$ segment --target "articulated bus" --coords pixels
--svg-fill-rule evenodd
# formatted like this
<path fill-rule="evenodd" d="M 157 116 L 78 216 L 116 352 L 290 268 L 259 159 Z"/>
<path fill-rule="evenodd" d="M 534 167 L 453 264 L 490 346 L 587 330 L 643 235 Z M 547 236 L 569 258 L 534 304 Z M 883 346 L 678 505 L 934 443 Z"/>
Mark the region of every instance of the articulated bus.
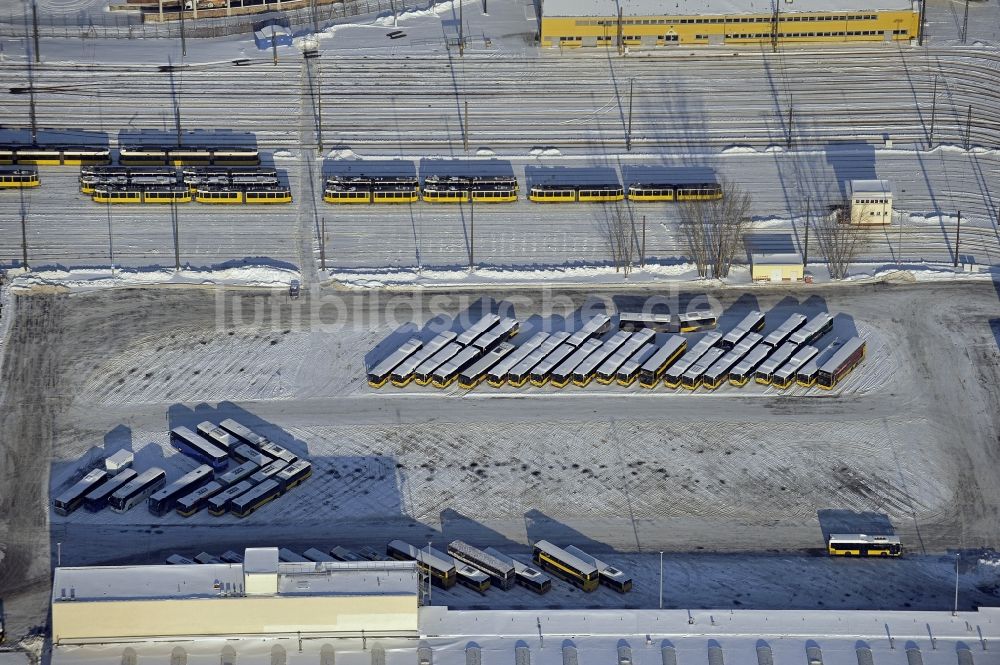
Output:
<path fill-rule="evenodd" d="M 333 562 L 338 561 L 335 558 L 315 548 L 308 548 L 303 553 L 303 557 L 310 561 L 318 563 Z"/>
<path fill-rule="evenodd" d="M 606 385 L 613 383 L 620 368 L 644 346 L 655 341 L 655 332 L 649 328 L 645 328 L 632 333 L 622 345 L 599 365 L 596 371 L 596 378 L 598 383 Z"/>
<path fill-rule="evenodd" d="M 838 337 L 832 343 L 812 359 L 806 363 L 796 372 L 795 379 L 797 384 L 803 387 L 810 387 L 815 384 L 818 374 L 819 368 L 827 364 L 839 351 L 843 344 Z"/>
<path fill-rule="evenodd" d="M 599 314 L 590 319 L 577 331 L 569 337 L 568 342 L 571 346 L 579 347 L 585 342 L 593 338 L 598 337 L 606 333 L 610 328 L 611 320 L 609 316 L 603 314 Z"/>
<path fill-rule="evenodd" d="M 639 373 L 639 383 L 641 387 L 650 389 L 655 387 L 663 376 L 665 371 L 675 363 L 687 349 L 687 340 L 679 335 L 672 335 L 641 367 Z"/>
<path fill-rule="evenodd" d="M 202 486 L 212 481 L 213 475 L 213 470 L 208 464 L 203 464 L 174 481 L 167 486 L 151 495 L 148 500 L 147 505 L 150 513 L 156 516 L 164 516 L 173 510 L 178 499 L 187 495 Z"/>
<path fill-rule="evenodd" d="M 706 371 L 703 378 L 702 385 L 708 390 L 714 390 L 728 379 L 730 370 L 746 356 L 762 339 L 761 334 L 751 333 L 745 337 L 734 347 L 727 352 Z"/>
<path fill-rule="evenodd" d="M 552 370 L 550 377 L 551 383 L 554 387 L 561 388 L 565 387 L 573 378 L 574 370 L 590 356 L 598 351 L 602 345 L 602 341 L 595 339 L 591 339 L 575 350 Z M 536 385 L 544 385 L 543 381 Z"/>
<path fill-rule="evenodd" d="M 686 372 L 706 354 L 709 350 L 713 348 L 722 337 L 721 333 L 713 332 L 707 334 L 692 347 L 664 373 L 664 382 L 667 387 L 676 388 L 680 386 L 682 375 Z"/>
<path fill-rule="evenodd" d="M 410 383 L 413 379 L 415 370 L 428 359 L 451 342 L 457 337 L 457 333 L 450 331 L 444 331 L 438 335 L 395 367 L 390 374 L 390 380 L 394 386 L 403 387 Z"/>
<path fill-rule="evenodd" d="M 703 382 L 705 374 L 726 352 L 722 349 L 717 347 L 713 347 L 695 363 L 685 371 L 681 377 L 681 386 L 688 390 L 696 390 Z"/>
<path fill-rule="evenodd" d="M 544 569 L 587 592 L 595 591 L 599 584 L 599 571 L 595 566 L 544 540 L 535 543 L 533 547 L 533 561 Z"/>
<path fill-rule="evenodd" d="M 731 385 L 738 386 L 742 386 L 749 382 L 756 370 L 764 361 L 773 350 L 773 348 L 762 343 L 752 349 L 752 350 L 730 370 L 728 378 Z"/>
<path fill-rule="evenodd" d="M 487 554 L 506 564 L 511 565 L 514 570 L 516 583 L 540 595 L 547 593 L 551 588 L 551 579 L 545 574 L 540 571 L 506 555 L 491 547 L 487 547 L 483 551 Z"/>
<path fill-rule="evenodd" d="M 637 380 L 642 367 L 649 358 L 656 352 L 658 348 L 655 343 L 650 343 L 643 346 L 619 368 L 615 375 L 618 383 L 623 386 L 630 386 Z"/>
<path fill-rule="evenodd" d="M 279 553 L 279 561 L 287 563 L 309 563 L 308 559 L 286 548 L 279 548 L 278 555 Z"/>
<path fill-rule="evenodd" d="M 237 445 L 231 452 L 233 459 L 242 464 L 248 461 L 254 461 L 259 467 L 263 467 L 272 462 L 273 458 L 261 452 L 248 444 L 244 444 Z"/>
<path fill-rule="evenodd" d="M 415 337 L 408 340 L 402 345 L 379 363 L 367 373 L 367 377 L 369 385 L 374 388 L 379 388 L 389 381 L 392 370 L 395 368 L 421 348 L 422 342 Z"/>
<path fill-rule="evenodd" d="M 217 481 L 213 481 L 206 484 L 187 495 L 182 497 L 177 500 L 175 510 L 178 514 L 184 517 L 188 517 L 195 514 L 207 506 L 209 499 L 225 489 L 225 485 Z"/>
<path fill-rule="evenodd" d="M 476 346 L 470 346 L 461 350 L 451 359 L 444 363 L 431 374 L 432 379 L 431 382 L 434 387 L 441 389 L 446 388 L 456 381 L 461 371 L 475 362 L 481 357 L 482 353 Z"/>
<path fill-rule="evenodd" d="M 448 544 L 448 554 L 457 561 L 476 568 L 489 576 L 493 585 L 505 590 L 512 588 L 516 580 L 514 566 L 478 548 L 459 540 L 455 540 Z"/>
<path fill-rule="evenodd" d="M 210 465 L 214 469 L 218 471 L 224 470 L 228 463 L 228 453 L 194 432 L 184 426 L 173 428 L 170 432 L 170 440 L 172 445 L 181 452 L 200 462 Z"/>
<path fill-rule="evenodd" d="M 624 200 L 624 188 L 619 184 L 538 184 L 530 187 L 528 197 L 530 201 L 543 203 L 552 202 L 599 202 L 620 201 Z"/>
<path fill-rule="evenodd" d="M 217 480 L 224 488 L 235 484 L 249 477 L 258 471 L 261 467 L 253 460 L 249 460 L 216 477 Z"/>
<path fill-rule="evenodd" d="M 153 467 L 143 472 L 113 493 L 108 500 L 109 507 L 115 512 L 122 513 L 126 512 L 135 506 L 145 501 L 152 495 L 166 485 L 166 474 L 161 468 Z"/>
<path fill-rule="evenodd" d="M 266 480 L 275 478 L 280 472 L 289 465 L 283 460 L 274 460 L 253 474 L 250 478 L 251 483 L 254 485 L 262 483 Z"/>
<path fill-rule="evenodd" d="M 772 352 L 756 369 L 752 374 L 756 382 L 765 385 L 770 384 L 774 373 L 788 361 L 799 348 L 794 342 L 785 342 L 777 347 L 772 347 Z M 763 344 L 758 348 L 763 348 Z"/>
<path fill-rule="evenodd" d="M 864 359 L 866 351 L 866 343 L 859 337 L 853 337 L 845 342 L 833 357 L 818 368 L 816 384 L 820 389 L 829 390 L 836 386 L 839 381 L 856 367 Z"/>
<path fill-rule="evenodd" d="M 312 475 L 312 467 L 310 462 L 306 460 L 298 460 L 285 467 L 274 476 L 274 480 L 278 482 L 282 493 L 289 491 L 293 489 L 301 484 Z"/>
<path fill-rule="evenodd" d="M 799 345 L 813 344 L 821 338 L 827 333 L 831 331 L 833 326 L 833 319 L 831 315 L 825 312 L 821 312 L 811 319 L 803 326 L 789 336 L 789 341 L 794 342 Z"/>
<path fill-rule="evenodd" d="M 220 516 L 225 514 L 229 507 L 229 501 L 245 493 L 254 487 L 255 483 L 251 480 L 245 480 L 233 486 L 225 489 L 214 495 L 208 499 L 207 504 L 208 513 L 214 516 Z"/>
<path fill-rule="evenodd" d="M 678 315 L 678 326 L 679 332 L 684 333 L 696 332 L 708 330 L 713 330 L 717 326 L 718 318 L 716 314 L 709 310 L 700 310 L 689 313 L 682 313 Z"/>
<path fill-rule="evenodd" d="M 801 328 L 807 321 L 807 317 L 799 313 L 793 313 L 774 330 L 765 336 L 763 343 L 773 348 L 777 348 L 788 341 L 792 334 Z"/>
<path fill-rule="evenodd" d="M 457 575 L 453 561 L 449 558 L 445 559 L 418 549 L 400 540 L 393 540 L 386 546 L 386 552 L 389 558 L 406 561 L 415 561 L 424 572 L 429 575 L 432 583 L 436 586 L 446 589 L 451 588 L 457 581 Z"/>
<path fill-rule="evenodd" d="M 90 512 L 98 512 L 107 506 L 109 497 L 116 491 L 134 479 L 138 474 L 134 469 L 124 469 L 85 495 L 83 504 L 85 509 Z"/>
<path fill-rule="evenodd" d="M 226 451 L 230 451 L 242 443 L 239 439 L 220 427 L 208 421 L 203 421 L 197 425 L 197 432 L 210 441 L 218 447 Z"/>
<path fill-rule="evenodd" d="M 506 382 L 508 372 L 539 347 L 549 337 L 548 333 L 538 332 L 506 355 L 487 369 L 485 378 L 491 386 L 500 387 Z"/>
<path fill-rule="evenodd" d="M 828 541 L 828 554 L 836 556 L 865 556 L 898 557 L 902 555 L 902 546 L 899 538 L 895 536 L 878 535 L 874 536 L 862 534 L 830 534 Z"/>
<path fill-rule="evenodd" d="M 629 331 L 636 331 L 645 329 L 649 329 L 655 332 L 679 332 L 679 327 L 674 318 L 671 314 L 660 314 L 640 312 L 619 312 L 619 329 Z"/>
<path fill-rule="evenodd" d="M 611 588 L 620 593 L 625 593 L 631 590 L 633 585 L 631 578 L 621 570 L 617 569 L 590 555 L 578 548 L 572 545 L 568 545 L 563 549 L 567 552 L 595 566 L 599 572 L 600 583 Z"/>
<path fill-rule="evenodd" d="M 485 353 L 513 337 L 518 333 L 520 324 L 516 319 L 508 318 L 502 318 L 498 324 L 489 330 L 475 341 L 472 345 Z"/>
<path fill-rule="evenodd" d="M 539 387 L 544 386 L 550 379 L 553 371 L 565 360 L 579 350 L 576 347 L 568 342 L 556 348 L 542 359 L 531 371 L 530 376 L 530 381 L 532 385 Z"/>
<path fill-rule="evenodd" d="M 725 334 L 719 343 L 720 348 L 727 350 L 734 348 L 745 337 L 752 332 L 757 332 L 763 329 L 765 322 L 765 316 L 762 312 L 754 310 L 748 313 L 737 325 L 737 326 Z"/>
<path fill-rule="evenodd" d="M 510 363 L 504 362 L 505 368 L 498 370 L 491 370 L 488 382 L 495 387 L 501 386 L 504 376 L 509 385 L 516 387 L 522 387 L 530 378 L 530 371 L 550 353 L 561 346 L 571 336 L 567 331 L 547 335 L 536 347 L 525 354 L 519 349 L 512 355 L 518 357 L 513 359 L 518 361 Z M 534 343 L 540 336 L 536 335 L 530 342 Z"/>
<path fill-rule="evenodd" d="M 600 346 L 573 370 L 572 379 L 574 384 L 581 387 L 587 386 L 593 379 L 597 373 L 598 368 L 629 341 L 633 333 L 620 329 L 604 342 Z"/>
<path fill-rule="evenodd" d="M 439 551 L 428 545 L 421 551 L 424 553 L 444 561 L 450 561 L 455 569 L 457 582 L 483 595 L 489 589 L 491 584 L 490 577 L 481 571 L 467 564 L 457 561 L 446 553 Z"/>
<path fill-rule="evenodd" d="M 516 349 L 513 345 L 506 342 L 502 342 L 488 352 L 478 360 L 459 374 L 458 381 L 459 387 L 466 389 L 472 389 L 486 379 L 488 371 L 502 360 L 510 355 Z"/>
<path fill-rule="evenodd" d="M 280 485 L 275 480 L 267 480 L 259 485 L 252 488 L 243 494 L 229 500 L 229 510 L 235 517 L 245 518 L 260 508 L 281 495 Z"/>
<path fill-rule="evenodd" d="M 97 489 L 109 479 L 106 471 L 102 469 L 94 469 L 89 472 L 72 486 L 56 498 L 53 503 L 54 510 L 57 514 L 65 516 L 73 512 L 83 504 L 87 494 Z"/>
<path fill-rule="evenodd" d="M 454 342 L 444 347 L 417 367 L 413 374 L 415 383 L 419 385 L 427 385 L 432 381 L 434 369 L 435 370 L 460 353 L 463 349 L 462 345 Z"/>
<path fill-rule="evenodd" d="M 464 347 L 472 344 L 477 339 L 499 323 L 500 319 L 498 315 L 491 313 L 486 314 L 455 338 L 455 342 Z"/>
<path fill-rule="evenodd" d="M 366 560 L 360 556 L 360 555 L 341 546 L 335 546 L 329 550 L 330 556 L 334 558 L 335 560 L 343 562 L 362 562 Z"/>
<path fill-rule="evenodd" d="M 819 351 L 815 346 L 806 345 L 796 351 L 796 353 L 783 365 L 772 373 L 770 379 L 770 384 L 777 388 L 784 389 L 790 387 L 796 380 L 797 371 L 818 355 Z M 761 380 L 760 370 L 758 370 L 758 376 L 757 380 L 760 384 L 765 382 Z"/>
<path fill-rule="evenodd" d="M 232 419 L 225 419 L 220 423 L 220 427 L 270 458 L 282 460 L 289 464 L 293 463 L 298 460 L 298 456 L 281 446 L 260 435 Z"/>

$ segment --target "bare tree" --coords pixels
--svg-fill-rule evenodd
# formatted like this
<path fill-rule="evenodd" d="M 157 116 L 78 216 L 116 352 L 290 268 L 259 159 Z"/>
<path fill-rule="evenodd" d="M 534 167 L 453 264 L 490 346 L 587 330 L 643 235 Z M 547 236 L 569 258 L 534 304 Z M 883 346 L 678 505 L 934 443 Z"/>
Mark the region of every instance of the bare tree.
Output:
<path fill-rule="evenodd" d="M 612 207 L 605 207 L 606 214 L 602 230 L 609 247 L 612 260 L 617 272 L 623 272 L 625 277 L 628 277 L 633 267 L 633 259 L 637 253 L 638 243 L 635 226 L 630 209 L 623 209 L 621 205 L 617 203 Z"/>
<path fill-rule="evenodd" d="M 827 262 L 831 278 L 836 279 L 844 279 L 848 274 L 850 265 L 858 254 L 864 250 L 868 240 L 868 232 L 864 225 L 852 223 L 851 200 L 844 200 L 840 204 L 833 206 L 831 212 L 816 222 L 816 234 L 820 248 Z M 865 208 L 860 211 L 860 217 L 865 217 Z"/>
<path fill-rule="evenodd" d="M 702 278 L 713 277 L 727 277 L 736 254 L 743 245 L 743 237 L 749 225 L 752 196 L 733 183 L 723 180 L 720 184 L 721 197 L 710 200 L 685 201 L 680 208 L 680 224 L 699 274 Z"/>

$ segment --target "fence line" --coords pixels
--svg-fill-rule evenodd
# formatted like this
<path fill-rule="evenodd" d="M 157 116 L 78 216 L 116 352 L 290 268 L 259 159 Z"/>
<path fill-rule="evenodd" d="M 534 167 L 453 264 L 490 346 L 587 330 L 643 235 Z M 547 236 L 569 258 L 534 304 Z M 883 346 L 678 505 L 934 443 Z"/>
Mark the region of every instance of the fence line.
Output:
<path fill-rule="evenodd" d="M 180 38 L 180 22 L 144 23 L 140 14 L 111 12 L 101 15 L 87 16 L 87 24 L 80 24 L 77 15 L 39 16 L 38 35 L 44 38 L 151 39 L 160 38 Z M 184 19 L 185 38 L 206 38 L 253 33 L 255 23 L 278 20 L 294 29 L 311 31 L 314 19 L 312 8 L 306 8 L 266 12 L 229 17 Z M 406 11 L 408 3 L 403 0 L 353 0 L 345 2 L 316 6 L 316 20 L 321 30 L 334 22 L 356 16 Z M 12 13 L 0 19 L 0 37 L 24 37 L 32 32 L 30 20 Z M 410 1 L 409 9 L 415 8 L 418 3 Z"/>

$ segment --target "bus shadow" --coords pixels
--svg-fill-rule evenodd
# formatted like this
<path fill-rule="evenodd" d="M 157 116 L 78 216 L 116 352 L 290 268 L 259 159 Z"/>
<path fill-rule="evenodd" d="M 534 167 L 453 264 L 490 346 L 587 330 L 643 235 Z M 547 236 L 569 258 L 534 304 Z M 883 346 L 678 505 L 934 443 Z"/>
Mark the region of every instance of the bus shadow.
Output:
<path fill-rule="evenodd" d="M 325 159 L 323 165 L 322 174 L 324 178 L 340 176 L 397 177 L 417 177 L 417 171 L 415 161 L 398 159 L 374 160 L 349 160 Z"/>
<path fill-rule="evenodd" d="M 842 509 L 819 509 L 816 514 L 823 537 L 825 543 L 831 534 L 895 535 L 895 528 L 887 514 L 878 512 L 864 512 Z"/>
<path fill-rule="evenodd" d="M 607 564 L 616 565 L 616 561 L 607 560 L 607 555 L 616 553 L 615 548 L 605 543 L 587 536 L 570 526 L 552 517 L 537 509 L 531 509 L 524 513 L 525 531 L 531 545 L 540 540 L 545 540 L 559 547 L 574 545 L 592 556 L 600 558 Z"/>
<path fill-rule="evenodd" d="M 621 167 L 623 183 L 626 189 L 631 185 L 640 183 L 653 184 L 687 184 L 685 185 L 718 183 L 719 178 L 714 168 L 706 166 L 676 166 L 654 165 L 625 165 Z"/>

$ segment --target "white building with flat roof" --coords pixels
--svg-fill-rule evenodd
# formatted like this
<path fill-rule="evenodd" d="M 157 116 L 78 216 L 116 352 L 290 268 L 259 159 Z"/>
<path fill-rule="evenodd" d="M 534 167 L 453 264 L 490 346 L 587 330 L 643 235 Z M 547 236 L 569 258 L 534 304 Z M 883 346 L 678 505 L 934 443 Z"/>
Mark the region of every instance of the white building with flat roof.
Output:
<path fill-rule="evenodd" d="M 62 644 L 198 637 L 308 635 L 414 636 L 418 630 L 418 573 L 414 562 L 331 562 L 285 563 L 277 561 L 277 548 L 254 548 L 246 550 L 245 563 L 80 567 L 55 568 L 51 618 L 53 643 Z"/>

